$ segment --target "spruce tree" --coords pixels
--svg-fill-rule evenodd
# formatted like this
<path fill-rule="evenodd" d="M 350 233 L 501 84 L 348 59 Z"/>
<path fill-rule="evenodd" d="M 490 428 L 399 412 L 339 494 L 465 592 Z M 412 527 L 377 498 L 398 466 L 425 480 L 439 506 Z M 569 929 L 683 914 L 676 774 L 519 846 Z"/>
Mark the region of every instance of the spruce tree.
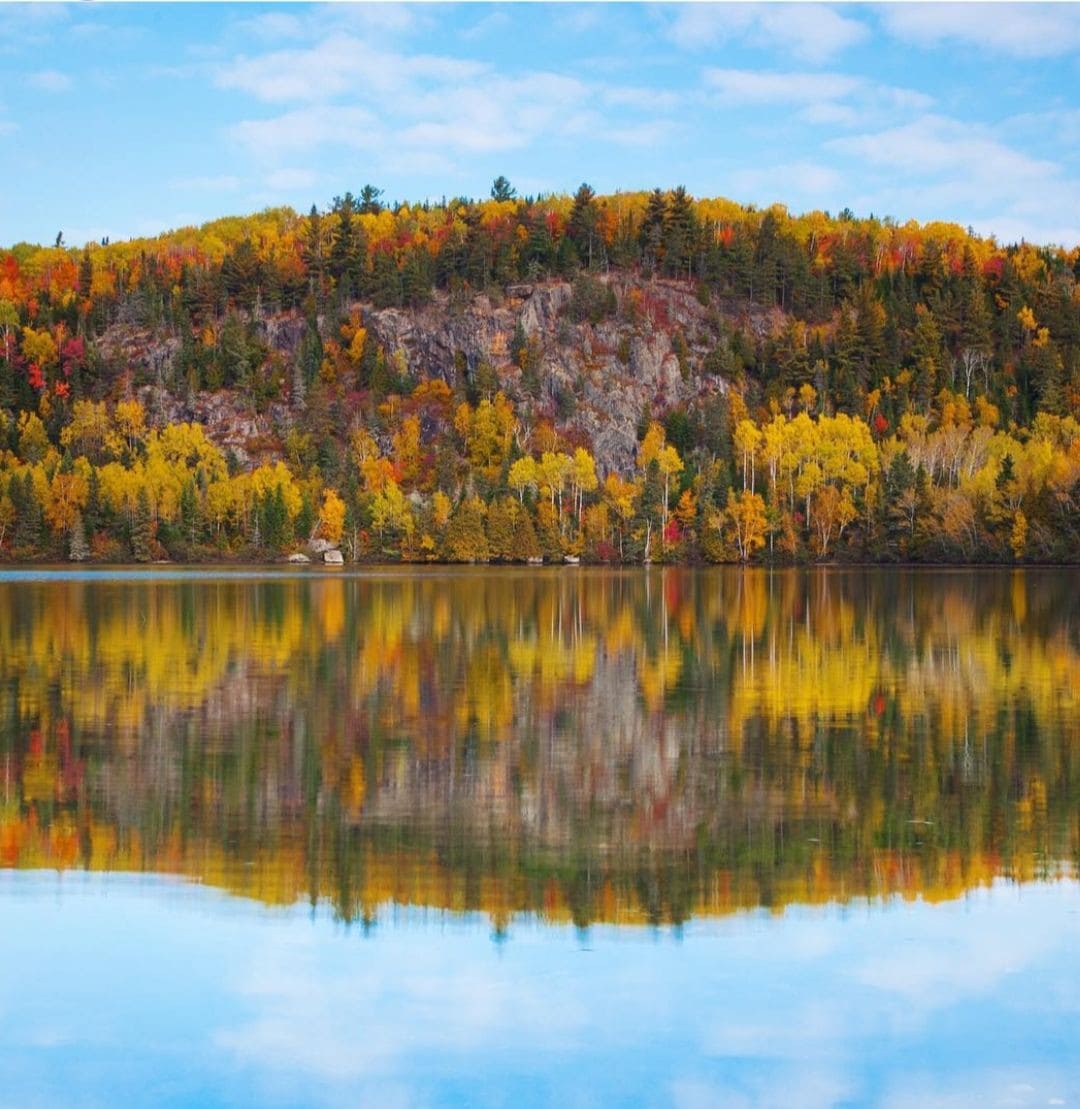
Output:
<path fill-rule="evenodd" d="M 505 562 L 514 560 L 515 533 L 518 526 L 518 515 L 525 515 L 513 498 L 501 497 L 493 501 L 489 508 L 487 519 L 487 533 L 490 555 L 494 561 Z"/>
<path fill-rule="evenodd" d="M 131 542 L 134 561 L 142 563 L 149 562 L 152 558 L 152 548 L 154 535 L 153 522 L 150 502 L 145 488 L 140 488 L 136 503 L 136 507 L 132 527 Z"/>
<path fill-rule="evenodd" d="M 512 561 L 525 562 L 540 557 L 541 553 L 540 546 L 530 512 L 527 507 L 523 508 L 519 506 L 518 516 L 513 535 L 510 557 Z"/>
<path fill-rule="evenodd" d="M 469 497 L 461 502 L 454 511 L 449 523 L 443 545 L 443 557 L 450 562 L 479 563 L 490 561 L 490 550 L 484 528 L 484 505 L 477 497 Z"/>

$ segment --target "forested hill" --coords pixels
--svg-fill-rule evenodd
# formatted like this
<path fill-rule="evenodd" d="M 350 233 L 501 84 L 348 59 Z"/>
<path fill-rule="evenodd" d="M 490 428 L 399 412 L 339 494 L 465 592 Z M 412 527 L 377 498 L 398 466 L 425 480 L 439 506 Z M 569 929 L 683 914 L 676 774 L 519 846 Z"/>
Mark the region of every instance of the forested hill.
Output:
<path fill-rule="evenodd" d="M 304 215 L 280 208 L 140 240 L 74 248 L 21 245 L 0 252 L 0 558 L 279 558 L 321 537 L 353 559 L 658 561 L 843 559 L 1080 560 L 1080 248 L 1001 245 L 956 226 L 787 212 L 668 192 L 519 198 L 501 177 L 488 201 L 386 206 L 372 186 Z"/>

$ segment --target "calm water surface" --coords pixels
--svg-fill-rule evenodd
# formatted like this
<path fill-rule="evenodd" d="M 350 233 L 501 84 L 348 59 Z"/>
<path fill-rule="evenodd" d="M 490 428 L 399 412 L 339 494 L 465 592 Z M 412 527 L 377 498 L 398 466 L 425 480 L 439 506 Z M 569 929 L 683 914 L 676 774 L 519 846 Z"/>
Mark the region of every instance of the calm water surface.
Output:
<path fill-rule="evenodd" d="M 495 1104 L 1080 1105 L 1080 585 L 1075 571 L 653 571 L 282 573 L 0 572 L 0 1105 Z"/>

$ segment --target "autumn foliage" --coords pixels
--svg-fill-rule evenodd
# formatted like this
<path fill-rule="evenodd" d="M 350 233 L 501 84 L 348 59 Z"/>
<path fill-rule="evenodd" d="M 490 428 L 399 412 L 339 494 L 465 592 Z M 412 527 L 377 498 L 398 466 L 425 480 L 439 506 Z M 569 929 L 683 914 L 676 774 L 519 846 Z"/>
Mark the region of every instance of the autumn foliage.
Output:
<path fill-rule="evenodd" d="M 386 206 L 371 187 L 302 216 L 286 208 L 83 250 L 22 244 L 0 254 L 0 554 L 20 558 L 68 556 L 79 524 L 93 559 L 126 559 L 136 553 L 172 558 L 277 557 L 318 536 L 340 545 L 348 559 L 719 561 L 830 559 L 1073 560 L 1080 556 L 1080 252 L 979 239 L 958 227 L 748 207 L 673 190 L 598 196 L 585 185 L 576 194 Z M 637 450 L 616 466 L 596 449 L 573 416 L 584 384 L 558 381 L 559 342 L 580 342 L 598 358 L 602 326 L 618 320 L 620 362 L 631 363 L 635 343 L 663 333 L 692 399 L 676 403 L 659 394 L 640 415 Z M 546 283 L 570 288 L 557 328 L 496 335 L 480 358 L 456 352 L 436 372 L 411 365 L 407 345 L 384 345 L 371 327 L 371 313 L 385 308 L 453 313 L 478 296 L 521 303 L 528 290 Z M 161 415 L 210 394 L 263 417 L 273 430 L 240 455 L 196 422 Z M 695 334 L 685 335 L 662 291 L 690 289 L 707 312 Z M 285 349 L 267 338 L 278 327 L 294 328 L 298 339 Z"/>

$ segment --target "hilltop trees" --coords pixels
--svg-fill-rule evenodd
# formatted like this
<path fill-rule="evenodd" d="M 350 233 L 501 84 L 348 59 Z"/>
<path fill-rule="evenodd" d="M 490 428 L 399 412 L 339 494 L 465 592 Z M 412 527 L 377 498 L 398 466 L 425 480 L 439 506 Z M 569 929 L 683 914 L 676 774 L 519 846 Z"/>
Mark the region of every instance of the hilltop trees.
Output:
<path fill-rule="evenodd" d="M 316 534 L 335 536 L 355 558 L 583 558 L 588 560 L 912 558 L 1021 560 L 1078 557 L 1080 491 L 1080 252 L 1025 244 L 1005 247 L 954 227 L 745 207 L 675 189 L 602 196 L 585 183 L 571 196 L 523 197 L 500 175 L 486 200 L 390 205 L 372 184 L 301 216 L 281 208 L 138 241 L 67 249 L 62 243 L 0 252 L 0 556 L 60 557 L 72 550 L 80 524 L 91 557 L 226 555 L 275 557 Z M 635 372 L 637 343 L 664 331 L 683 385 L 681 400 L 658 392 L 616 468 L 586 440 L 588 376 L 602 358 Z M 461 313 L 479 293 L 518 315 L 485 351 L 453 351 L 431 379 L 409 361 L 406 343 L 384 345 L 368 314 L 376 306 Z M 274 430 L 249 453 L 228 456 L 182 416 L 205 391 L 225 391 L 222 406 L 258 415 Z M 566 281 L 570 291 L 553 319 L 526 324 L 518 282 Z M 556 370 L 566 343 L 584 343 L 578 378 Z M 674 318 L 668 309 L 689 291 L 702 311 Z"/>

